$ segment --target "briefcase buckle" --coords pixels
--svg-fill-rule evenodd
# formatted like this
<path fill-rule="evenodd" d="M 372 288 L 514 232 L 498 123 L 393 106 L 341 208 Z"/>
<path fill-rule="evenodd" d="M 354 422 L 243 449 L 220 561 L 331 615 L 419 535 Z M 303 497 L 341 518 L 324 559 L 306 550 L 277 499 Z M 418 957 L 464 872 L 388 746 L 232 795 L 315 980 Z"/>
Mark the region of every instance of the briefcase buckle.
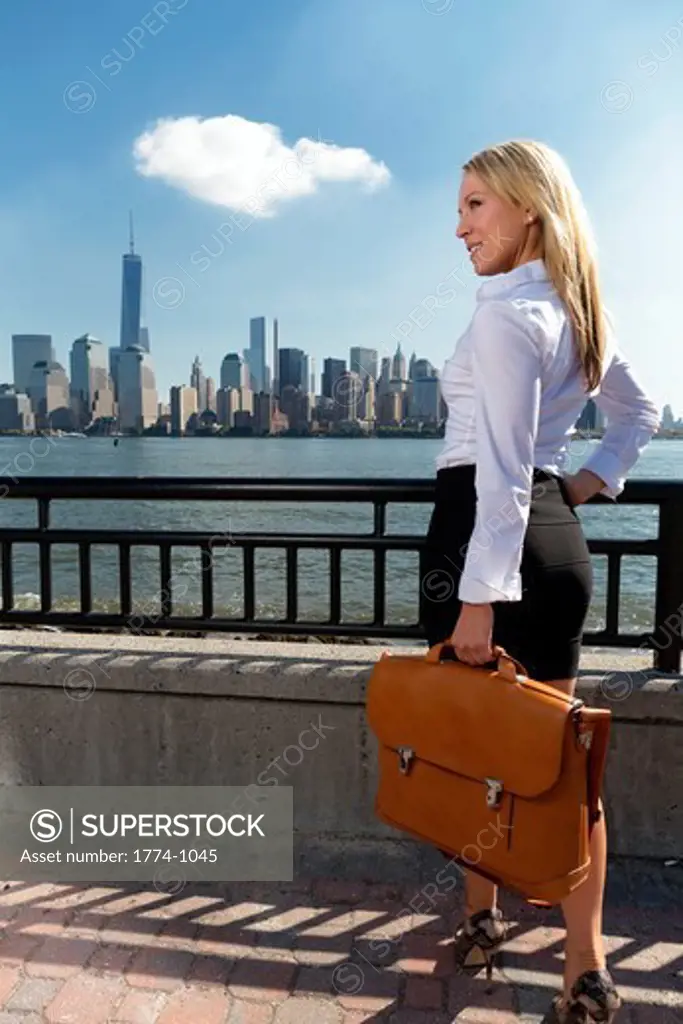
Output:
<path fill-rule="evenodd" d="M 415 754 L 414 750 L 410 747 L 402 746 L 397 749 L 399 757 L 399 769 L 402 774 L 407 774 L 410 770 Z"/>
<path fill-rule="evenodd" d="M 484 781 L 487 787 L 487 794 L 486 801 L 489 808 L 495 809 L 499 807 L 502 801 L 503 789 L 503 783 L 499 780 L 487 777 Z"/>

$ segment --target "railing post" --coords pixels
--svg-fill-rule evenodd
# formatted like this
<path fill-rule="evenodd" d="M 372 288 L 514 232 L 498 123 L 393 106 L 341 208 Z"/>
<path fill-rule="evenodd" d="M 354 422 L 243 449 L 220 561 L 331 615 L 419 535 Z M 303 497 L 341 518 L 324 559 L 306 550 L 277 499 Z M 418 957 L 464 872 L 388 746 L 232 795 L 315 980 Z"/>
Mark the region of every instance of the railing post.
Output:
<path fill-rule="evenodd" d="M 680 665 L 682 644 L 683 594 L 683 501 L 678 497 L 660 502 L 659 537 L 660 548 L 657 563 L 655 626 L 653 637 L 655 647 L 654 666 L 662 671 L 680 672 Z"/>

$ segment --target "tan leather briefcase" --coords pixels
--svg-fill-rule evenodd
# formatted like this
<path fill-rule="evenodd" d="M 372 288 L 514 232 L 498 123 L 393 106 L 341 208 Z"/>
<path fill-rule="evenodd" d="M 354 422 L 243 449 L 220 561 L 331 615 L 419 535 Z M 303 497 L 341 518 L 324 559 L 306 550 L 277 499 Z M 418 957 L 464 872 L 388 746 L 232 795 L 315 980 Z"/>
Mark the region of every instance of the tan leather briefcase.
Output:
<path fill-rule="evenodd" d="M 458 661 L 450 644 L 436 644 L 424 657 L 384 653 L 375 665 L 368 686 L 366 707 L 369 724 L 379 743 L 379 781 L 375 804 L 376 815 L 386 824 L 435 845 L 468 868 L 528 898 L 555 904 L 585 880 L 590 867 L 589 838 L 593 823 L 597 820 L 611 719 L 609 710 L 591 708 L 546 684 L 529 679 L 523 667 L 499 648 L 497 667 L 473 667 Z"/>

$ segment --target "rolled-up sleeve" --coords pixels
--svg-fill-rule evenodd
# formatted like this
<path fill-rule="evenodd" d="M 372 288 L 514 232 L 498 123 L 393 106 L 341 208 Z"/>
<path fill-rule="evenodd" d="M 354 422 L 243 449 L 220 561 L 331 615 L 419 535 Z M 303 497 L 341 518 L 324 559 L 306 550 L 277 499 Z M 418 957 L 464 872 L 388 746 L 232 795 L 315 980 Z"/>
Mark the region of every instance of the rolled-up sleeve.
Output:
<path fill-rule="evenodd" d="M 607 484 L 600 493 L 614 499 L 622 492 L 628 472 L 637 461 L 659 426 L 659 415 L 658 410 L 637 379 L 629 363 L 616 348 L 597 393 L 592 399 L 606 417 L 606 428 L 600 444 L 584 463 L 583 468 L 591 471 Z"/>
<path fill-rule="evenodd" d="M 470 538 L 458 594 L 462 601 L 472 604 L 520 600 L 522 596 L 520 566 L 531 501 L 535 445 L 538 427 L 543 365 L 541 350 L 530 320 L 512 302 L 490 301 L 478 307 L 471 325 L 476 441 L 476 488 L 477 504 L 474 528 Z"/>

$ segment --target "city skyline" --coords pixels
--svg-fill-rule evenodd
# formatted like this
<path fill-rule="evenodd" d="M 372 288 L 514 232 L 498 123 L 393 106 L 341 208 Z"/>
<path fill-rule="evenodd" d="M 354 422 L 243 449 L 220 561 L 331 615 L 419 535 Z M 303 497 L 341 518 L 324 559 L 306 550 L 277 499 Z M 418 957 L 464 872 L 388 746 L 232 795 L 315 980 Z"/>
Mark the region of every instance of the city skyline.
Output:
<path fill-rule="evenodd" d="M 109 353 L 109 368 L 114 394 L 117 390 L 118 365 L 125 348 L 136 345 L 145 350 L 147 374 L 151 369 L 159 398 L 185 383 L 175 378 L 165 387 L 160 382 L 158 372 L 152 359 L 149 327 L 141 322 L 145 302 L 145 271 L 141 253 L 136 252 L 133 225 L 133 211 L 129 211 L 129 249 L 121 255 L 119 344 L 110 344 L 100 339 Z M 239 355 L 246 369 L 246 378 L 254 392 L 265 391 L 276 393 L 279 367 L 278 351 L 300 351 L 306 363 L 316 367 L 316 357 L 292 345 L 279 345 L 279 317 L 272 317 L 272 340 L 266 337 L 269 317 L 262 315 L 248 317 L 247 344 L 236 343 L 223 354 L 213 379 L 220 380 L 222 364 L 228 356 Z M 412 320 L 401 323 L 391 335 L 396 347 L 393 353 L 370 345 L 360 346 L 348 344 L 348 370 L 354 370 L 363 378 L 371 377 L 377 385 L 381 378 L 379 367 L 382 363 L 390 364 L 392 377 L 410 379 L 405 367 L 398 369 L 396 359 L 399 352 L 406 361 L 402 343 L 410 339 L 414 325 L 420 326 L 419 314 L 425 315 L 421 308 L 416 317 L 412 311 Z M 52 334 L 15 333 L 11 335 L 13 368 L 15 364 L 15 338 L 31 339 L 43 357 L 65 368 L 72 361 L 72 349 L 67 347 L 64 360 L 60 359 Z M 322 367 L 318 373 L 303 371 L 310 382 L 309 390 L 314 394 L 325 395 Z M 663 409 L 677 409 L 676 402 L 666 398 L 658 407 L 661 415 Z M 321 367 L 329 360 L 347 362 L 340 357 L 323 353 L 320 359 Z M 25 389 L 12 378 L 11 384 L 21 391 Z M 50 356 L 46 356 L 42 348 L 49 342 Z M 29 368 L 27 364 L 20 376 L 23 381 Z M 314 377 L 320 384 L 319 390 L 313 390 Z M 429 360 L 438 376 L 441 368 Z M 95 337 L 86 331 L 80 338 Z M 411 362 L 418 357 L 413 348 Z M 204 360 L 199 352 L 194 359 Z M 269 351 L 273 358 L 269 364 Z"/>
<path fill-rule="evenodd" d="M 145 273 L 141 254 L 135 251 L 133 213 L 129 210 L 129 248 L 122 256 L 119 346 L 108 347 L 89 332 L 74 340 L 69 354 L 70 376 L 56 358 L 52 335 L 12 335 L 13 383 L 1 385 L 0 430 L 95 429 L 140 433 L 165 426 L 176 436 L 199 429 L 248 429 L 259 434 L 276 432 L 280 429 L 310 429 L 311 424 L 351 422 L 370 430 L 391 424 L 411 429 L 418 423 L 440 428 L 447 416 L 440 389 L 439 369 L 413 349 L 408 363 L 402 344 L 409 332 L 401 328 L 394 353 L 389 356 L 370 346 L 350 345 L 348 363 L 337 356 L 323 356 L 319 391 L 315 357 L 297 347 L 279 345 L 279 318 L 249 316 L 247 346 L 224 354 L 216 376 L 206 374 L 199 353 L 193 358 L 188 382 L 177 380 L 169 385 L 166 403 L 155 372 L 148 327 L 142 324 Z M 602 411 L 589 399 L 574 426 L 582 431 L 605 428 Z M 668 402 L 660 410 L 661 430 L 683 428 Z"/>
<path fill-rule="evenodd" d="M 189 388 L 197 394 L 193 414 L 228 409 L 219 393 L 227 387 L 271 396 L 278 401 L 281 390 L 290 386 L 315 398 L 334 398 L 339 376 L 356 376 L 358 381 L 345 396 L 342 404 L 355 407 L 353 418 L 376 418 L 375 391 L 381 396 L 391 390 L 390 381 L 410 381 L 418 393 L 412 400 L 413 409 L 431 409 L 435 399 L 415 381 L 420 378 L 439 378 L 440 368 L 412 350 L 409 365 L 401 343 L 409 334 L 399 330 L 394 353 L 389 356 L 370 346 L 348 346 L 349 360 L 324 354 L 320 373 L 316 375 L 316 358 L 300 348 L 279 345 L 279 320 L 261 315 L 248 318 L 248 344 L 225 353 L 215 374 L 205 374 L 202 357 L 196 353 L 189 373 Z M 175 380 L 165 389 L 160 387 L 150 349 L 149 328 L 142 324 L 145 273 L 141 254 L 135 251 L 133 212 L 129 211 L 129 250 L 122 255 L 119 346 L 108 346 L 88 333 L 73 341 L 69 354 L 71 382 L 66 378 L 69 405 L 84 424 L 88 420 L 85 409 L 99 407 L 101 416 L 112 416 L 110 408 L 115 398 L 120 429 L 148 429 L 160 420 L 162 406 L 176 410 L 176 421 L 184 406 L 183 390 L 188 390 L 188 381 Z M 56 358 L 52 335 L 12 335 L 13 377 L 11 387 L 22 393 L 28 392 L 35 362 L 63 373 L 63 367 Z M 108 356 L 109 374 L 96 360 L 94 380 L 89 360 L 86 366 L 76 348 L 83 341 L 88 352 L 99 345 Z M 595 430 L 604 426 L 604 417 L 591 401 L 586 404 L 576 426 Z M 659 407 L 661 426 L 670 428 L 679 423 L 669 402 Z M 387 408 L 380 402 L 378 420 L 404 417 L 397 407 Z M 92 397 L 98 398 L 100 388 L 111 385 L 112 397 L 97 406 Z M 244 406 L 240 397 L 238 409 L 253 413 L 253 399 Z M 371 380 L 373 393 L 365 395 Z M 124 384 L 119 380 L 123 368 Z M 170 396 L 166 404 L 161 395 Z M 361 415 L 355 415 L 362 404 Z"/>
<path fill-rule="evenodd" d="M 2 25 L 16 40 L 31 40 L 31 76 L 16 90 L 18 68 L 27 66 L 21 46 L 0 69 L 0 79 L 12 101 L 0 113 L 5 143 L 0 171 L 0 221 L 3 237 L 0 333 L 52 333 L 58 362 L 66 366 L 71 341 L 87 332 L 113 346 L 119 336 L 120 291 L 116 288 L 129 208 L 135 211 L 136 244 L 145 261 L 146 316 L 162 394 L 186 373 L 187 351 L 216 368 L 226 352 L 248 346 L 243 327 L 254 314 L 280 318 L 281 345 L 303 349 L 321 366 L 323 357 L 359 345 L 392 355 L 398 335 L 440 367 L 471 318 L 478 284 L 455 233 L 460 166 L 477 148 L 519 135 L 547 141 L 567 157 L 595 228 L 606 302 L 615 318 L 621 344 L 657 404 L 678 403 L 674 382 L 683 378 L 683 352 L 677 334 L 680 133 L 675 130 L 680 104 L 682 47 L 675 41 L 680 9 L 669 0 L 647 8 L 629 1 L 549 10 L 529 0 L 491 13 L 480 6 L 432 0 L 293 0 L 292 4 L 212 9 L 210 18 L 189 0 L 172 0 L 167 17 L 151 12 L 143 25 L 139 5 L 130 0 L 93 12 L 84 0 L 72 0 L 68 24 L 51 8 L 34 25 L 29 8 L 8 8 Z M 445 281 L 453 297 L 439 308 L 429 302 Z M 533 70 L 519 63 L 520 52 L 535 53 Z M 8 351 L 0 380 L 10 375 Z"/>
<path fill-rule="evenodd" d="M 325 357 L 318 391 L 308 355 L 299 349 L 278 347 L 278 321 L 269 329 L 266 317 L 250 318 L 250 336 L 258 338 L 256 350 L 266 370 L 269 350 L 278 366 L 278 397 L 270 386 L 256 392 L 248 358 L 250 351 L 226 353 L 216 378 L 206 373 L 200 356 L 194 356 L 187 379 L 171 386 L 166 403 L 163 392 L 157 389 L 151 355 L 138 344 L 112 350 L 88 333 L 74 340 L 70 354 L 70 374 L 51 356 L 53 349 L 51 336 L 16 335 L 12 340 L 16 380 L 29 380 L 24 392 L 13 385 L 0 384 L 0 431 L 66 430 L 83 429 L 105 432 L 141 433 L 151 430 L 178 434 L 236 428 L 261 435 L 289 429 L 318 432 L 351 421 L 364 433 L 387 425 L 409 430 L 442 428 L 446 417 L 437 368 L 413 351 L 408 362 L 399 342 L 393 357 L 379 357 L 376 350 L 351 346 L 348 359 Z M 589 399 L 575 423 L 578 431 L 605 429 L 604 413 Z M 683 430 L 683 422 L 668 403 L 660 411 L 660 428 L 663 432 Z M 108 371 L 112 351 L 118 353 L 119 365 L 118 401 Z M 29 371 L 26 353 L 38 358 Z"/>

